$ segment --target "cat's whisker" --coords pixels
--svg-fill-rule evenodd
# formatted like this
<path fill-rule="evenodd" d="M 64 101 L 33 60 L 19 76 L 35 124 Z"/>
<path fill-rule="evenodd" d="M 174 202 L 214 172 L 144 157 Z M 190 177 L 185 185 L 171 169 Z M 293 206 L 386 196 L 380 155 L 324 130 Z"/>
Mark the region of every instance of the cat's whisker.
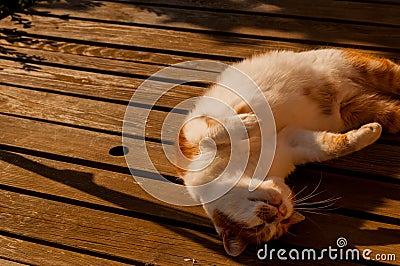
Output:
<path fill-rule="evenodd" d="M 314 214 L 323 215 L 331 215 L 328 213 L 323 213 L 315 211 L 306 210 L 302 210 L 301 212 L 305 212 Z M 311 220 L 309 217 L 307 218 Z"/>
<path fill-rule="evenodd" d="M 329 205 L 331 206 L 324 206 L 312 208 L 307 207 L 305 208 L 296 208 L 297 211 L 302 212 L 306 212 L 320 214 L 326 214 L 331 211 L 333 211 L 341 208 L 339 207 L 331 207 L 334 205 Z M 323 212 L 325 213 L 322 213 Z"/>
<path fill-rule="evenodd" d="M 299 236 L 289 231 L 286 232 L 286 233 L 293 236 L 297 237 Z"/>
<path fill-rule="evenodd" d="M 324 190 L 320 192 L 316 193 L 315 192 L 317 191 L 321 184 L 322 180 L 322 178 L 320 178 L 319 182 L 315 188 L 314 187 L 313 191 L 306 196 L 296 201 L 297 203 L 302 202 L 313 197 L 322 193 L 326 191 Z M 298 192 L 297 194 L 299 194 Z"/>
<path fill-rule="evenodd" d="M 306 187 L 303 187 L 300 191 L 295 194 L 293 194 L 295 195 L 291 197 L 291 199 L 295 199 L 299 194 L 300 196 L 300 193 L 304 191 L 304 190 L 308 188 L 308 186 L 304 186 Z M 293 192 L 293 188 L 292 191 L 290 194 L 291 196 Z"/>
<path fill-rule="evenodd" d="M 299 205 L 295 206 L 295 209 L 301 209 L 301 208 L 305 209 L 309 208 L 307 209 L 311 209 L 315 208 L 313 209 L 321 208 L 321 209 L 330 207 L 335 205 L 336 202 L 332 202 L 326 205 L 320 205 L 319 207 L 318 204 L 309 205 Z M 314 205 L 318 205 L 316 206 Z"/>
<path fill-rule="evenodd" d="M 339 209 L 339 207 L 328 208 L 333 206 L 323 206 L 319 208 L 297 208 L 295 209 L 299 211 L 308 210 L 314 210 L 327 211 L 331 211 Z"/>
<path fill-rule="evenodd" d="M 332 197 L 331 198 L 324 200 L 312 202 L 304 202 L 296 204 L 296 206 L 310 206 L 326 203 L 332 203 L 332 202 L 334 203 L 338 200 L 342 198 L 340 197 L 335 197 L 337 198 Z"/>
<path fill-rule="evenodd" d="M 296 203 L 300 203 L 319 195 L 325 192 L 326 192 L 326 190 L 322 190 L 324 191 L 321 191 L 317 193 L 313 194 L 309 194 L 309 195 L 300 199 L 294 202 Z"/>
<path fill-rule="evenodd" d="M 295 199 L 295 195 L 293 195 L 293 191 L 294 187 L 292 187 L 290 192 L 288 196 L 286 197 L 290 200 L 294 200 Z"/>

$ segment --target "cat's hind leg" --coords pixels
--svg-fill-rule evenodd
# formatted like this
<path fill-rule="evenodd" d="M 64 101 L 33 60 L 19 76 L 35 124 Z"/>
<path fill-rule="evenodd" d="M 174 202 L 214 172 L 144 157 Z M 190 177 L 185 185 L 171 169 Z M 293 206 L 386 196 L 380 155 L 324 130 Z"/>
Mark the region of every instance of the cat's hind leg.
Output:
<path fill-rule="evenodd" d="M 340 104 L 340 115 L 346 128 L 349 129 L 354 128 L 367 123 L 374 122 L 380 123 L 386 132 L 392 133 L 396 133 L 400 132 L 400 99 L 386 95 L 380 95 L 380 94 L 367 91 L 361 91 L 356 94 L 343 100 Z"/>
<path fill-rule="evenodd" d="M 344 50 L 343 53 L 345 60 L 351 65 L 355 71 L 350 74 L 350 78 L 355 82 L 360 84 L 364 87 L 373 91 L 391 93 L 400 95 L 400 65 L 397 64 L 386 58 L 381 58 L 357 51 L 349 50 Z"/>
<path fill-rule="evenodd" d="M 340 103 L 340 114 L 343 120 L 345 128 L 354 128 L 370 122 L 378 122 L 383 126 L 384 130 L 390 133 L 396 133 L 400 132 L 400 65 L 397 64 L 387 59 L 373 56 L 359 52 L 350 50 L 344 50 L 343 54 L 347 64 L 351 66 L 351 70 L 346 70 L 344 75 L 352 82 L 354 90 L 348 90 L 344 93 Z"/>
<path fill-rule="evenodd" d="M 358 129 L 341 134 L 342 133 L 336 133 L 317 131 L 311 131 L 303 129 L 289 127 L 282 130 L 278 136 L 278 145 L 286 145 L 285 149 L 291 156 L 294 164 L 298 165 L 309 162 L 324 161 L 346 155 L 359 150 L 375 142 L 380 136 L 383 128 L 377 123 L 369 123 Z"/>

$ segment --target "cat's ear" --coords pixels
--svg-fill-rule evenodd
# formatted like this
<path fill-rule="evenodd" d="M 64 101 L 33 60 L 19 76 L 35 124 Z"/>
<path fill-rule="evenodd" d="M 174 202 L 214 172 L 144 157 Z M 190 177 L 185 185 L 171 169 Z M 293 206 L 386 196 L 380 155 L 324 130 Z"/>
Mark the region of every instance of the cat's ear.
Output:
<path fill-rule="evenodd" d="M 304 220 L 305 218 L 305 216 L 304 216 L 298 212 L 297 211 L 293 211 L 295 212 L 290 216 L 288 224 L 289 223 L 291 225 L 296 224 Z"/>
<path fill-rule="evenodd" d="M 237 256 L 241 254 L 245 249 L 249 243 L 239 235 L 234 235 L 229 229 L 225 229 L 222 231 L 222 235 L 225 251 L 231 256 Z"/>

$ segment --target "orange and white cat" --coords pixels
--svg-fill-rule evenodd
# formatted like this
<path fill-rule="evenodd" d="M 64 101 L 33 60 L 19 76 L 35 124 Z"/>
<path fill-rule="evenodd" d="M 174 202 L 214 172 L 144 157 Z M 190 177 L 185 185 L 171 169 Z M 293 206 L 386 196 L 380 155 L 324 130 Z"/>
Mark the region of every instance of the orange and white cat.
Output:
<path fill-rule="evenodd" d="M 259 87 L 271 107 L 276 124 L 277 140 L 276 150 L 272 165 L 262 184 L 254 192 L 248 189 L 260 152 L 260 128 L 262 124 L 250 108 L 265 99 L 252 97 L 252 102 L 245 103 L 241 97 L 222 86 L 215 84 L 205 92 L 205 96 L 217 99 L 233 108 L 247 129 L 250 146 L 250 154 L 247 167 L 240 179 L 228 193 L 210 203 L 202 201 L 207 190 L 190 191 L 193 197 L 203 203 L 204 208 L 222 238 L 226 252 L 233 256 L 239 255 L 249 243 L 258 243 L 278 238 L 288 230 L 289 226 L 301 221 L 305 218 L 295 210 L 293 194 L 285 182 L 285 177 L 295 169 L 295 165 L 318 161 L 323 161 L 345 155 L 363 148 L 373 143 L 380 137 L 382 128 L 388 132 L 395 133 L 400 131 L 400 66 L 391 61 L 348 50 L 323 49 L 297 53 L 289 51 L 277 51 L 255 56 L 232 66 L 252 79 Z M 198 157 L 200 153 L 207 153 L 207 145 L 200 146 L 200 142 L 207 137 L 215 141 L 217 149 L 214 161 L 202 170 L 192 171 L 190 163 L 186 163 L 185 169 L 178 169 L 178 173 L 187 186 L 206 184 L 216 178 L 227 165 L 230 158 L 231 145 L 227 131 L 234 132 L 237 125 L 232 117 L 226 113 L 217 111 L 203 99 L 198 101 L 181 130 L 177 147 L 189 160 Z M 239 76 L 232 75 L 231 71 L 221 72 L 219 80 L 242 86 Z M 224 175 L 227 183 L 231 181 Z"/>

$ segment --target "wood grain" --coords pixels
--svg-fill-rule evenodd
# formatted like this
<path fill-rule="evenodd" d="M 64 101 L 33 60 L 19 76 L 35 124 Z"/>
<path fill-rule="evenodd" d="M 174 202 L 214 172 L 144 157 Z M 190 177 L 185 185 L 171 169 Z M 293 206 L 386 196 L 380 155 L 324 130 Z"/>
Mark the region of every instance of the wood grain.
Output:
<path fill-rule="evenodd" d="M 92 208 L 100 208 L 106 206 L 149 215 L 171 219 L 204 227 L 212 228 L 212 224 L 205 214 L 201 207 L 186 207 L 169 205 L 154 198 L 142 190 L 130 174 L 117 173 L 112 171 L 99 169 L 82 165 L 60 161 L 32 155 L 7 151 L 2 151 L 0 164 L 2 171 L 0 178 L 1 184 L 24 190 L 31 191 L 78 201 L 93 204 Z M 333 202 L 335 207 L 345 208 L 392 218 L 400 219 L 400 215 L 397 211 L 400 206 L 400 199 L 398 193 L 399 185 L 353 177 L 333 174 L 326 172 L 320 172 L 302 168 L 296 172 L 295 176 L 289 179 L 290 185 L 296 193 L 301 192 L 297 197 L 299 199 L 309 194 L 315 189 L 318 194 L 307 202 L 315 202 L 332 198 L 338 198 Z"/>
<path fill-rule="evenodd" d="M 250 249 L 242 256 L 236 259 L 227 256 L 218 238 L 213 234 L 204 233 L 193 230 L 160 223 L 154 223 L 136 218 L 89 209 L 10 192 L 0 191 L 0 212 L 0 229 L 11 233 L 70 246 L 74 248 L 105 254 L 111 254 L 115 257 L 126 260 L 133 260 L 145 263 L 164 265 L 192 265 L 184 259 L 195 259 L 199 264 L 238 265 L 262 265 L 255 255 L 255 250 Z M 367 224 L 365 228 L 374 228 L 374 226 L 387 226 L 372 222 Z M 386 252 L 392 251 L 397 245 L 387 245 Z M 374 247 L 377 252 L 382 251 L 381 247 Z M 280 265 L 287 265 L 280 262 L 276 262 Z M 288 265 L 295 263 L 289 261 Z M 325 242 L 331 240 L 327 238 Z"/>
<path fill-rule="evenodd" d="M 1 94 L 3 98 L 2 112 L 47 120 L 51 123 L 29 121 L 29 119 L 21 119 L 3 116 L 4 125 L 9 125 L 9 129 L 5 130 L 3 137 L 3 143 L 10 145 L 29 148 L 35 150 L 44 150 L 45 146 L 54 151 L 54 146 L 60 147 L 61 154 L 73 157 L 113 164 L 107 152 L 111 147 L 120 145 L 122 139 L 117 135 L 121 130 L 121 123 L 125 110 L 124 106 L 79 99 L 73 97 L 45 94 L 38 92 L 28 92 L 26 98 L 17 99 L 18 91 L 10 89 Z M 399 164 L 400 146 L 396 146 L 381 144 L 375 144 L 348 156 L 322 164 L 330 167 L 362 173 L 366 170 L 370 175 L 386 176 L 398 179 L 400 174 Z M 160 134 L 166 112 L 153 111 L 146 122 L 146 137 L 161 139 Z M 130 120 L 133 126 L 128 127 L 129 134 L 134 134 L 136 139 L 131 139 L 133 147 L 139 142 L 138 138 L 143 137 L 141 130 L 138 125 L 142 123 L 144 109 L 131 106 L 130 110 L 136 114 Z M 167 141 L 173 142 L 184 115 L 174 114 L 176 124 L 169 123 L 166 127 L 165 133 Z M 164 174 L 175 175 L 172 165 L 162 155 L 157 161 L 157 167 Z M 154 159 L 163 153 L 161 144 L 148 142 L 150 157 Z M 76 151 L 80 150 L 82 152 L 75 152 L 71 145 L 67 152 L 64 147 L 53 141 L 58 139 L 60 143 L 65 142 L 76 145 Z M 37 143 L 42 133 L 52 138 L 52 143 Z M 78 138 L 69 139 L 70 134 L 80 134 L 79 139 L 87 139 L 79 143 Z M 69 108 L 59 107 L 59 101 L 70 103 Z M 60 132 L 57 125 L 52 125 L 52 121 L 61 123 L 65 123 Z M 110 135 L 100 131 L 103 129 L 115 131 L 116 135 Z M 13 132 L 18 132 L 25 137 L 20 139 L 13 136 Z M 99 153 L 88 151 L 96 144 L 96 150 L 103 150 Z M 116 164 L 121 167 L 125 166 L 125 162 L 121 161 Z M 92 140 L 102 138 L 101 144 Z M 85 145 L 88 153 L 81 150 Z M 44 98 L 48 102 L 42 107 Z M 81 128 L 70 128 L 74 125 L 80 126 Z M 107 146 L 103 146 L 105 143 L 115 143 Z M 20 125 L 13 123 L 13 121 L 19 121 Z M 94 157 L 85 157 L 90 153 Z M 34 102 L 33 108 L 28 107 Z M 35 132 L 36 127 L 40 133 L 40 134 Z M 88 127 L 89 131 L 81 127 Z M 100 129 L 96 131 L 89 128 Z M 45 115 L 42 110 L 46 110 Z M 102 154 L 101 160 L 99 154 Z"/>
<path fill-rule="evenodd" d="M 4 257 L 12 258 L 18 262 L 7 261 L 0 259 L 0 264 L 3 266 L 32 265 L 38 265 L 49 266 L 58 265 L 62 266 L 73 265 L 108 265 L 112 266 L 124 265 L 128 265 L 128 264 L 105 259 L 94 256 L 87 255 L 63 249 L 19 239 L 2 235 L 0 238 L 0 254 Z"/>
<path fill-rule="evenodd" d="M 285 42 L 302 43 L 301 39 L 314 39 L 314 45 L 325 46 L 331 42 L 335 42 L 350 45 L 355 45 L 367 48 L 371 46 L 391 48 L 396 46 L 400 37 L 393 29 L 387 30 L 383 29 L 357 28 L 362 26 L 339 26 L 335 24 L 329 25 L 318 23 L 312 26 L 279 21 L 271 21 L 273 29 L 259 31 L 266 40 L 252 37 L 255 33 L 235 36 L 224 36 L 204 31 L 195 32 L 179 31 L 171 29 L 122 25 L 113 25 L 110 29 L 110 24 L 99 22 L 84 21 L 72 19 L 67 21 L 53 17 L 24 16 L 27 20 L 32 20 L 32 25 L 29 29 L 6 19 L 2 20 L 0 25 L 6 28 L 20 30 L 20 32 L 10 31 L 9 35 L 24 34 L 40 37 L 44 35 L 54 38 L 63 38 L 67 35 L 69 39 L 75 39 L 88 41 L 156 49 L 166 52 L 181 52 L 188 56 L 192 56 L 206 50 L 208 55 L 221 56 L 226 56 L 227 51 L 237 51 L 228 55 L 232 57 L 246 57 L 254 53 L 269 50 L 268 43 L 272 40 L 282 41 L 281 49 L 285 49 Z M 242 28 L 238 27 L 238 33 L 247 32 L 251 27 L 243 26 Z M 309 27 L 311 32 L 295 32 L 299 27 L 303 29 Z M 82 34 L 82 30 L 94 32 L 90 35 Z M 211 16 L 207 21 L 216 21 Z M 228 17 L 226 23 L 233 20 Z M 133 36 L 142 36 L 137 39 Z M 153 41 L 148 43 L 149 38 Z"/>
<path fill-rule="evenodd" d="M 201 49 L 191 56 L 185 56 L 180 54 L 176 54 L 174 50 L 164 51 L 155 48 L 153 51 L 148 51 L 143 47 L 133 47 L 120 45 L 122 47 L 111 47 L 106 43 L 94 43 L 90 44 L 76 43 L 80 40 L 70 40 L 67 42 L 52 38 L 46 39 L 47 36 L 37 37 L 24 36 L 24 31 L 5 34 L 0 34 L 0 44 L 4 45 L 0 53 L 5 54 L 9 54 L 18 53 L 16 47 L 32 48 L 37 50 L 58 52 L 62 53 L 104 58 L 118 60 L 121 64 L 142 62 L 143 63 L 160 65 L 164 66 L 185 61 L 213 57 L 213 55 L 202 53 Z M 250 44 L 254 49 L 254 53 L 258 53 L 268 50 L 281 50 L 283 49 L 295 51 L 299 51 L 322 48 L 326 48 L 327 46 L 278 41 L 258 40 Z M 227 38 L 225 54 L 221 54 L 222 58 L 219 61 L 228 62 L 236 61 L 250 55 L 247 50 L 240 54 L 242 48 L 237 45 L 230 45 Z M 399 61 L 399 54 L 388 51 L 380 51 L 364 48 L 362 50 L 373 55 L 388 58 Z M 47 59 L 46 53 L 42 53 L 45 57 Z M 207 49 L 215 49 L 212 46 Z M 197 38 L 202 38 L 199 34 Z"/>
<path fill-rule="evenodd" d="M 133 49 L 118 47 L 100 46 L 93 44 L 75 43 L 71 41 L 63 41 L 48 39 L 44 36 L 41 38 L 33 38 L 25 36 L 9 35 L 1 34 L 0 43 L 4 49 L 0 51 L 3 54 L 12 54 L 20 52 L 15 47 L 19 47 L 35 49 L 45 57 L 47 57 L 47 53 L 43 51 L 60 52 L 64 54 L 82 55 L 90 57 L 112 59 L 115 65 L 117 61 L 118 63 L 127 65 L 128 62 L 134 64 L 140 62 L 159 65 L 170 65 L 184 61 L 196 59 L 196 57 L 189 57 L 181 55 L 171 54 L 167 54 L 155 51 L 141 51 L 140 48 Z M 6 49 L 12 49 L 10 51 Z"/>
<path fill-rule="evenodd" d="M 159 201 L 142 190 L 130 173 L 124 157 L 112 155 L 110 150 L 122 144 L 122 124 L 126 107 L 133 94 L 146 78 L 166 66 L 194 59 L 208 59 L 232 62 L 256 53 L 278 49 L 302 50 L 323 47 L 355 47 L 376 55 L 399 60 L 400 21 L 398 0 L 345 1 L 323 0 L 300 2 L 295 0 L 247 1 L 170 1 L 148 0 L 137 2 L 121 0 L 93 1 L 63 1 L 40 3 L 36 9 L 36 15 L 18 14 L 0 21 L 0 265 L 42 265 L 216 265 L 295 265 L 296 261 L 258 261 L 256 248 L 252 246 L 239 258 L 228 257 L 211 223 L 200 206 L 190 207 L 175 206 Z M 398 257 L 400 233 L 399 221 L 400 135 L 392 135 L 360 152 L 322 164 L 311 164 L 300 168 L 287 180 L 299 199 L 316 192 L 307 202 L 332 201 L 332 207 L 320 202 L 315 209 L 302 210 L 307 218 L 279 241 L 268 243 L 269 248 L 326 248 L 330 245 L 335 247 L 338 236 L 347 237 L 348 247 L 369 248 L 375 253 L 393 253 Z M 147 150 L 158 171 L 173 180 L 176 172 L 162 153 L 160 129 L 172 106 L 204 92 L 204 85 L 179 85 L 159 99 L 147 119 L 142 118 L 149 110 L 149 102 L 170 80 L 157 83 L 128 108 L 135 114 L 130 119 L 129 142 L 133 146 L 127 155 L 128 161 L 136 160 L 135 176 L 148 178 L 154 174 L 143 166 L 145 156 L 139 145 L 145 140 Z M 174 141 L 184 110 L 173 114 L 163 140 Z M 335 265 L 362 265 L 363 261 L 356 263 L 335 260 Z M 333 265 L 331 260 L 323 260 L 318 265 Z M 146 123 L 146 133 L 141 132 L 142 123 Z M 305 266 L 316 264 L 302 261 Z M 307 211 L 321 213 L 314 216 Z M 384 263 L 399 265 L 397 261 Z"/>
<path fill-rule="evenodd" d="M 28 66 L 35 67 L 34 71 L 23 69 L 25 65 L 11 60 L 0 60 L 0 68 L 2 68 L 0 75 L 0 82 L 3 82 L 3 86 L 19 86 L 27 90 L 41 91 L 53 93 L 58 93 L 66 95 L 71 95 L 80 98 L 86 98 L 115 103 L 127 106 L 137 87 L 142 84 L 144 78 L 117 77 L 109 74 L 67 69 L 53 66 L 39 65 L 31 63 Z M 186 99 L 202 94 L 205 88 L 185 85 L 181 85 L 172 89 L 157 101 L 157 106 L 172 107 Z M 150 101 L 161 94 L 159 92 L 165 92 L 164 86 L 172 83 L 153 83 L 153 90 L 147 91 L 149 98 L 143 98 L 141 103 L 135 103 L 139 105 Z"/>
<path fill-rule="evenodd" d="M 389 27 L 370 25 L 343 24 L 339 21 L 333 22 L 305 20 L 287 17 L 279 17 L 254 14 L 250 15 L 237 13 L 235 14 L 196 10 L 196 16 L 193 16 L 193 10 L 188 10 L 176 8 L 153 7 L 149 9 L 138 6 L 131 5 L 110 3 L 111 7 L 107 7 L 107 4 L 95 8 L 90 12 L 80 12 L 74 9 L 70 10 L 66 13 L 64 9 L 45 9 L 44 11 L 52 14 L 63 15 L 70 19 L 79 21 L 81 17 L 85 19 L 79 23 L 84 23 L 87 28 L 90 18 L 96 19 L 96 22 L 106 22 L 102 18 L 110 16 L 110 10 L 115 10 L 115 15 L 112 16 L 114 21 L 126 22 L 151 28 L 155 25 L 161 28 L 169 28 L 178 31 L 181 29 L 190 29 L 200 31 L 206 31 L 248 35 L 248 37 L 257 36 L 261 36 L 271 38 L 276 38 L 289 39 L 294 41 L 299 40 L 304 40 L 313 41 L 321 43 L 338 43 L 356 45 L 384 47 L 394 47 L 400 37 L 398 33 L 398 29 Z M 393 16 L 398 17 L 393 14 L 397 10 L 392 8 Z M 99 24 L 95 29 L 99 29 Z"/>
<path fill-rule="evenodd" d="M 2 140 L 3 144 L 10 145 L 14 147 L 32 150 L 33 153 L 50 151 L 50 158 L 59 155 L 63 156 L 64 160 L 104 169 L 126 172 L 125 168 L 126 164 L 124 158 L 110 156 L 108 152 L 110 148 L 120 145 L 121 137 L 74 128 L 46 123 L 31 121 L 29 120 L 3 116 L 2 120 L 7 130 L 3 131 Z M 150 156 L 154 161 L 158 170 L 163 174 L 174 175 L 175 173 L 172 166 L 160 155 L 162 151 L 159 144 L 155 143 L 148 143 Z M 392 187 L 396 192 L 396 186 L 389 184 L 383 186 L 380 190 L 376 190 L 376 196 L 372 198 L 371 205 L 367 203 L 369 198 L 368 194 L 362 194 L 367 197 L 354 202 L 349 208 L 363 209 L 360 207 L 356 208 L 357 202 L 367 210 L 373 206 L 379 209 L 374 212 L 379 214 L 382 201 L 376 204 L 376 200 L 382 195 L 386 195 L 385 187 Z M 398 203 L 394 193 L 392 196 L 388 196 L 388 202 L 383 202 L 385 213 L 392 213 L 390 216 L 396 215 L 393 210 Z M 384 171 L 384 174 L 390 176 L 390 172 L 395 176 L 398 174 L 391 164 L 386 166 L 374 167 L 370 172 L 379 174 L 379 171 Z M 380 157 L 379 153 L 371 152 L 364 155 L 369 159 L 359 163 L 368 165 L 371 160 L 371 154 L 375 155 L 378 161 Z M 379 184 L 367 186 L 371 181 L 362 181 L 365 185 L 365 191 L 374 190 L 378 188 Z M 351 178 L 341 178 L 342 182 L 353 182 Z M 317 179 L 322 175 L 329 175 L 329 173 L 318 173 L 315 174 Z M 352 197 L 351 188 L 346 194 L 346 198 Z M 348 163 L 343 167 L 346 169 L 352 169 Z M 352 156 L 352 160 L 357 160 L 359 155 Z M 361 172 L 365 167 L 358 166 Z M 335 191 L 335 188 L 330 188 L 329 191 Z M 392 210 L 388 211 L 386 210 L 392 206 Z M 68 142 L 68 147 L 63 144 Z M 119 184 L 123 187 L 123 182 Z M 392 156 L 393 160 L 397 158 Z M 18 135 L 14 134 L 18 131 Z M 383 146 L 386 148 L 391 146 Z M 140 165 L 139 161 L 136 165 Z"/>
<path fill-rule="evenodd" d="M 238 12 L 273 15 L 292 16 L 298 16 L 302 18 L 323 19 L 342 20 L 350 22 L 379 23 L 391 25 L 400 25 L 400 20 L 398 16 L 398 10 L 390 5 L 369 3 L 369 6 L 359 2 L 345 1 L 323 0 L 319 1 L 311 0 L 302 1 L 300 5 L 297 0 L 273 0 L 265 3 L 261 1 L 248 2 L 234 1 L 219 1 L 219 2 L 195 0 L 191 1 L 175 0 L 167 2 L 169 6 L 187 8 L 200 8 L 216 10 L 221 10 L 228 13 L 233 11 Z M 134 3 L 139 6 L 144 3 L 149 10 L 157 8 L 157 5 L 166 6 L 164 1 L 159 0 L 148 0 Z M 44 8 L 49 5 L 43 5 Z"/>
<path fill-rule="evenodd" d="M 1 265 L 6 266 L 18 266 L 27 265 L 29 264 L 24 264 L 10 260 L 8 260 L 0 258 L 0 261 Z"/>

